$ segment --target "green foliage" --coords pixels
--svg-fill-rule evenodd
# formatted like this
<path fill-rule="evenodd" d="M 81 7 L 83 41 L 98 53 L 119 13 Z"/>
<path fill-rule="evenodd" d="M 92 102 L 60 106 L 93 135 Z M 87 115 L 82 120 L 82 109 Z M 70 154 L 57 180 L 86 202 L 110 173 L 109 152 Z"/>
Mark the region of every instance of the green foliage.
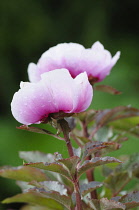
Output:
<path fill-rule="evenodd" d="M 64 176 L 70 180 L 71 180 L 71 176 L 68 169 L 66 169 L 63 165 L 56 162 L 50 163 L 46 163 L 41 162 L 37 163 L 28 163 L 24 165 L 29 166 L 45 170 L 59 173 Z"/>
<path fill-rule="evenodd" d="M 128 156 L 119 157 L 119 159 L 109 156 L 104 156 L 111 151 L 115 151 L 120 149 L 124 141 L 128 141 L 127 134 L 129 133 L 138 137 L 139 127 L 138 128 L 139 110 L 128 106 L 120 106 L 115 108 L 97 111 L 93 110 L 89 110 L 83 113 L 77 114 L 69 118 L 61 119 L 56 122 L 54 128 L 57 123 L 59 131 L 63 132 L 64 138 L 59 132 L 58 136 L 48 130 L 41 128 L 28 126 L 23 126 L 17 127 L 20 129 L 53 136 L 59 140 L 64 140 L 68 149 L 70 157 L 65 159 L 60 153 L 56 152 L 54 154 L 48 153 L 47 154 L 37 151 L 23 151 L 19 152 L 19 157 L 24 160 L 24 165 L 19 167 L 4 167 L 0 169 L 0 176 L 16 180 L 23 192 L 10 198 L 5 199 L 2 203 L 6 204 L 14 202 L 24 202 L 28 204 L 20 210 L 34 210 L 37 208 L 41 210 L 54 209 L 69 210 L 77 208 L 78 209 L 93 210 L 128 209 L 132 209 L 139 206 L 139 191 L 128 192 L 125 187 L 133 178 L 138 179 L 139 177 L 139 155 L 138 153 Z M 104 178 L 103 182 L 95 181 L 93 173 L 96 167 L 101 167 Z M 69 136 L 77 143 L 76 148 L 72 148 Z M 87 184 L 83 177 L 86 177 L 88 181 Z"/>
<path fill-rule="evenodd" d="M 138 90 L 138 62 L 137 58 L 138 50 L 138 32 L 137 28 L 138 24 L 138 18 L 135 18 L 134 13 L 138 17 L 138 1 L 126 1 L 125 5 L 118 1 L 90 1 L 85 4 L 84 1 L 60 1 L 56 5 L 55 1 L 29 0 L 28 2 L 15 0 L 11 1 L 0 1 L 1 21 L 1 31 L 0 35 L 1 39 L 1 81 L 1 115 L 5 116 L 1 120 L 1 148 L 0 155 L 1 165 L 11 165 L 16 166 L 22 164 L 22 161 L 18 158 L 17 154 L 19 150 L 39 150 L 47 153 L 58 151 L 66 156 L 67 154 L 64 148 L 64 142 L 55 140 L 53 138 L 42 135 L 15 130 L 14 120 L 11 120 L 11 116 L 9 106 L 10 101 L 13 94 L 18 88 L 19 84 L 19 80 L 27 81 L 26 72 L 29 61 L 37 62 L 40 54 L 52 46 L 60 42 L 67 42 L 71 41 L 83 44 L 89 48 L 94 41 L 99 40 L 103 42 L 114 54 L 116 50 L 121 49 L 122 55 L 122 59 L 114 69 L 112 75 L 105 80 L 106 84 L 113 85 L 125 93 L 122 95 L 112 96 L 107 94 L 103 94 L 99 91 L 94 94 L 93 108 L 98 109 L 113 107 L 119 105 L 131 104 L 137 108 L 139 103 Z M 139 143 L 137 138 L 129 136 L 129 142 L 125 142 L 121 150 L 111 153 L 112 157 L 121 154 L 127 154 L 138 151 Z M 2 177 L 1 186 L 4 190 L 1 194 L 1 199 L 7 194 L 8 197 L 15 193 L 15 189 L 14 184 L 10 185 L 10 181 L 6 181 Z M 124 140 L 124 130 L 119 130 L 119 122 L 117 120 L 115 132 L 122 134 L 116 137 Z M 40 207 L 29 206 L 32 210 L 41 208 Z M 100 169 L 97 175 L 97 179 L 100 179 Z M 45 162 L 45 160 L 36 160 L 36 162 Z M 128 132 L 128 126 L 126 131 Z"/>
<path fill-rule="evenodd" d="M 139 206 L 139 192 L 131 192 L 133 193 L 126 194 L 126 195 L 113 198 L 113 200 L 115 200 L 122 203 L 126 206 L 126 209 L 133 209 L 135 207 Z"/>
<path fill-rule="evenodd" d="M 23 130 L 26 130 L 32 132 L 38 133 L 45 134 L 52 136 L 55 138 L 59 139 L 60 140 L 65 140 L 62 138 L 57 135 L 56 135 L 49 131 L 48 130 L 35 127 L 29 127 L 25 125 L 23 125 L 21 126 L 16 128 Z"/>
<path fill-rule="evenodd" d="M 80 186 L 80 190 L 83 197 L 84 196 L 89 193 L 102 186 L 103 186 L 103 183 L 95 181 L 91 181 L 93 182 L 89 182 L 88 184 L 83 184 Z"/>
<path fill-rule="evenodd" d="M 47 176 L 41 171 L 37 169 L 30 167 L 22 166 L 20 166 L 15 168 L 5 167 L 0 170 L 0 176 L 12 179 L 18 180 L 25 181 L 29 182 L 33 180 L 39 181 L 43 181 L 48 180 Z"/>
<path fill-rule="evenodd" d="M 90 205 L 92 206 L 92 209 L 99 210 L 106 210 L 117 209 L 121 209 L 125 210 L 126 209 L 125 205 L 119 202 L 113 201 L 115 200 L 108 200 L 107 198 L 104 198 L 100 199 L 100 201 L 96 200 L 94 200 L 90 201 Z"/>
<path fill-rule="evenodd" d="M 90 159 L 92 160 L 87 160 L 79 167 L 78 172 L 78 177 L 79 177 L 88 170 L 94 168 L 94 167 L 106 164 L 116 162 L 121 163 L 121 161 L 117 159 L 112 157 L 107 157 L 107 156 L 105 157 L 97 157 Z"/>
<path fill-rule="evenodd" d="M 29 184 L 34 186 L 38 188 L 41 188 L 47 191 L 51 191 L 51 190 L 59 192 L 61 195 L 67 195 L 67 190 L 64 185 L 57 181 L 47 181 L 41 182 L 33 181 L 29 183 Z"/>
<path fill-rule="evenodd" d="M 38 191 L 34 189 L 35 190 L 29 190 L 29 191 L 25 193 L 19 194 L 10 198 L 5 199 L 3 202 L 5 204 L 11 203 L 14 202 L 26 202 L 32 204 L 41 206 L 45 206 L 51 209 L 63 210 L 63 205 L 59 203 L 62 203 L 60 202 L 59 201 L 61 199 L 58 199 L 59 195 L 59 194 L 51 192 L 49 193 L 41 191 L 39 193 Z M 55 201 L 54 197 L 58 197 L 57 198 Z M 66 201 L 68 200 L 67 198 Z M 56 201 L 57 199 L 58 201 Z"/>
<path fill-rule="evenodd" d="M 139 178 L 139 167 L 138 162 L 139 154 L 134 154 L 132 155 L 131 155 L 126 158 L 127 160 L 122 164 L 118 166 L 113 170 L 107 167 L 105 167 L 103 171 L 103 175 L 107 177 L 106 178 L 104 181 L 105 185 L 109 188 L 111 189 L 113 196 L 118 195 L 127 184 L 128 183 L 129 183 L 132 178 L 133 180 L 133 177 Z"/>
<path fill-rule="evenodd" d="M 53 162 L 54 160 L 54 155 L 53 155 L 50 153 L 46 154 L 38 151 L 20 151 L 19 154 L 20 158 L 28 162 Z"/>

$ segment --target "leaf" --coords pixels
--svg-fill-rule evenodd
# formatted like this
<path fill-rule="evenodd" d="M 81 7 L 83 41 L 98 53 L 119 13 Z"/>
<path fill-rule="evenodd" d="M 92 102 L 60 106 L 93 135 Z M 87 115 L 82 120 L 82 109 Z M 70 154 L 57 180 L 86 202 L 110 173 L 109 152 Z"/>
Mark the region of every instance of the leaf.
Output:
<path fill-rule="evenodd" d="M 95 181 L 91 181 L 93 182 L 90 182 L 86 184 L 82 184 L 80 187 L 80 189 L 82 196 L 84 196 L 89 193 L 102 186 L 103 186 L 103 183 Z"/>
<path fill-rule="evenodd" d="M 55 138 L 60 140 L 64 140 L 65 139 L 61 137 L 57 135 L 56 135 L 49 131 L 45 129 L 43 129 L 36 127 L 31 127 L 26 125 L 22 125 L 18 127 L 17 128 L 17 129 L 26 130 L 32 132 L 43 134 L 46 134 L 54 137 Z"/>
<path fill-rule="evenodd" d="M 114 144 L 112 144 L 109 146 L 105 148 L 101 151 L 101 155 L 106 155 L 106 154 L 119 149 L 123 146 L 122 145 L 118 143 L 114 143 L 113 141 Z M 112 143 L 113 142 L 111 142 L 111 143 Z"/>
<path fill-rule="evenodd" d="M 120 134 L 119 134 L 116 136 L 115 137 L 113 140 L 113 142 L 122 143 L 128 140 L 128 137 L 124 136 Z"/>
<path fill-rule="evenodd" d="M 102 196 L 108 198 L 109 198 L 113 197 L 113 195 L 110 189 L 106 187 L 105 188 L 105 183 L 104 186 L 102 189 L 101 194 L 101 198 Z"/>
<path fill-rule="evenodd" d="M 57 201 L 53 199 L 48 197 L 41 193 L 40 192 L 30 191 L 31 192 L 21 193 L 23 194 L 18 194 L 10 198 L 8 198 L 1 202 L 4 204 L 12 203 L 17 202 L 25 202 L 31 204 L 42 206 L 45 206 L 52 209 L 53 210 L 63 210 L 63 205 L 61 204 Z"/>
<path fill-rule="evenodd" d="M 52 191 L 50 190 L 58 192 L 62 195 L 67 195 L 67 190 L 64 185 L 63 186 L 60 182 L 56 181 L 49 181 L 39 182 L 33 181 L 28 184 L 38 187 L 36 188 L 42 188 L 47 191 Z"/>
<path fill-rule="evenodd" d="M 7 178 L 23 181 L 29 182 L 33 180 L 40 181 L 50 180 L 48 178 L 41 170 L 30 167 L 23 166 L 19 166 L 19 167 L 8 168 L 4 168 L 0 170 L 0 176 Z"/>
<path fill-rule="evenodd" d="M 126 206 L 126 209 L 131 209 L 136 207 L 139 206 L 139 191 L 136 191 L 125 195 L 121 197 L 119 196 L 120 197 L 115 197 L 111 199 L 113 200 L 117 200 L 122 203 Z"/>
<path fill-rule="evenodd" d="M 74 117 L 65 117 L 66 122 L 67 121 L 71 131 L 72 130 L 76 127 L 76 121 Z"/>
<path fill-rule="evenodd" d="M 93 120 L 95 116 L 98 111 L 92 109 L 88 109 L 90 110 L 86 111 L 79 113 L 78 113 L 74 116 L 81 121 L 85 121 L 86 123 L 87 124 L 88 124 Z"/>
<path fill-rule="evenodd" d="M 84 159 L 88 156 L 97 152 L 105 148 L 115 145 L 115 143 L 113 142 L 107 142 L 93 141 L 94 142 L 90 142 L 84 145 L 83 150 L 84 148 L 84 152 L 83 159 Z"/>
<path fill-rule="evenodd" d="M 121 131 L 129 133 L 131 135 L 135 135 L 133 136 L 139 137 L 139 117 L 131 117 L 129 118 L 117 120 L 113 122 L 111 122 L 108 124 L 114 128 L 112 129 L 114 129 L 121 132 Z"/>
<path fill-rule="evenodd" d="M 99 200 L 93 199 L 89 202 L 92 208 L 92 209 L 99 210 L 108 210 L 115 209 L 119 208 L 117 209 L 121 209 L 125 210 L 126 208 L 127 207 L 123 204 L 119 202 L 113 200 L 109 200 L 106 198 L 102 198 Z"/>
<path fill-rule="evenodd" d="M 63 159 L 62 154 L 61 154 L 57 152 L 55 152 L 54 155 L 54 160 L 57 161 L 60 159 Z"/>
<path fill-rule="evenodd" d="M 73 192 L 74 188 L 74 186 L 72 182 L 70 182 L 72 181 L 66 178 L 66 177 L 59 174 L 60 178 L 58 179 L 57 180 L 62 183 L 67 187 L 68 191 Z"/>
<path fill-rule="evenodd" d="M 98 86 L 94 86 L 94 90 L 100 91 L 108 93 L 115 95 L 117 95 L 121 94 L 121 92 L 110 86 L 106 85 L 96 85 Z"/>
<path fill-rule="evenodd" d="M 113 133 L 112 128 L 107 126 L 108 127 L 104 126 L 102 127 L 95 133 L 94 138 L 96 141 L 106 142 L 110 141 L 109 140 L 113 135 Z"/>
<path fill-rule="evenodd" d="M 85 203 L 82 199 L 82 209 L 85 210 L 97 210 L 95 209 L 90 207 L 90 203 Z"/>
<path fill-rule="evenodd" d="M 114 201 L 112 200 L 108 200 L 107 198 L 104 198 L 100 199 L 100 204 L 102 209 L 107 210 L 116 209 L 114 208 L 119 208 L 125 210 L 126 209 L 125 205 L 119 202 Z"/>
<path fill-rule="evenodd" d="M 89 138 L 90 139 L 92 139 L 98 130 L 103 127 L 103 126 L 108 124 L 108 126 L 112 126 L 114 127 L 115 122 L 118 128 L 119 125 L 119 121 L 120 122 L 122 121 L 119 119 L 121 119 L 135 117 L 136 117 L 134 120 L 134 123 L 136 118 L 136 125 L 130 125 L 127 130 L 131 128 L 133 129 L 138 123 L 139 125 L 139 109 L 134 108 L 129 106 L 120 106 L 112 109 L 107 109 L 98 111 L 94 118 L 95 122 L 93 127 L 92 132 Z"/>
<path fill-rule="evenodd" d="M 25 192 L 29 189 L 34 188 L 34 186 L 30 185 L 29 182 L 20 181 L 16 181 L 16 184 L 20 187 L 23 192 Z"/>
<path fill-rule="evenodd" d="M 112 121 L 118 120 L 120 119 L 132 117 L 139 116 L 139 109 L 134 108 L 129 106 L 119 106 L 117 107 L 116 107 L 112 109 L 107 109 L 99 111 L 97 115 L 96 116 L 95 121 L 96 119 L 96 125 L 101 127 Z"/>
<path fill-rule="evenodd" d="M 113 121 L 126 118 L 137 117 L 139 116 L 139 109 L 133 107 L 127 106 L 120 106 L 118 107 L 117 107 L 111 110 L 115 113 L 113 114 L 115 114 L 111 120 L 112 121 Z"/>
<path fill-rule="evenodd" d="M 36 206 L 28 205 L 26 205 L 21 208 L 19 209 L 21 210 L 52 210 L 52 208 L 48 208 L 46 209 L 46 207 L 38 206 L 34 205 Z"/>
<path fill-rule="evenodd" d="M 63 195 L 62 196 L 59 192 L 53 191 L 41 191 L 40 189 L 41 194 L 42 194 L 47 197 L 51 199 L 53 199 L 65 206 L 66 208 L 70 209 L 71 204 L 71 200 L 69 196 Z"/>
<path fill-rule="evenodd" d="M 91 122 L 92 122 L 92 119 L 93 121 L 95 117 L 97 112 L 99 111 L 97 111 L 92 109 L 85 112 L 87 113 L 86 116 L 85 121 L 87 125 Z"/>
<path fill-rule="evenodd" d="M 80 157 L 81 155 L 81 148 L 79 146 L 77 149 L 73 147 L 74 156 Z"/>
<path fill-rule="evenodd" d="M 47 163 L 46 161 L 46 163 L 40 162 L 36 163 L 26 163 L 25 166 L 29 166 L 45 170 L 59 173 L 64 176 L 70 180 L 72 179 L 71 175 L 70 175 L 68 170 L 66 169 L 65 168 L 62 164 L 55 162 L 51 163 Z"/>
<path fill-rule="evenodd" d="M 111 109 L 107 109 L 103 110 L 100 110 L 96 115 L 95 119 L 96 127 L 101 127 L 107 124 L 112 117 L 114 116 L 115 112 L 115 110 Z"/>
<path fill-rule="evenodd" d="M 78 163 L 80 159 L 80 158 L 76 156 L 72 156 L 72 157 L 64 159 L 60 159 L 57 161 L 61 163 L 70 171 L 68 172 L 72 175 L 70 176 L 73 176 L 75 175 L 75 171 Z"/>
<path fill-rule="evenodd" d="M 121 191 L 130 180 L 129 175 L 128 177 L 128 173 L 123 171 L 124 172 L 120 172 L 114 173 L 116 172 L 111 173 L 104 181 L 105 185 L 109 188 L 110 188 L 113 193 L 114 196 L 118 194 L 120 193 L 118 192 L 122 192 Z"/>
<path fill-rule="evenodd" d="M 139 178 L 139 177 L 135 175 L 137 175 L 139 174 L 139 172 L 136 174 L 137 170 L 138 172 L 139 166 L 139 153 L 133 153 L 135 154 L 130 154 L 132 155 L 128 156 L 128 160 L 122 164 L 120 164 L 122 165 L 118 167 L 117 166 L 116 171 L 126 171 L 131 175 L 132 172 L 135 176 Z"/>
<path fill-rule="evenodd" d="M 54 161 L 55 158 L 56 160 L 57 153 L 54 155 L 47 153 L 49 154 L 47 154 L 40 152 L 36 151 L 26 152 L 22 151 L 24 152 L 20 152 L 20 157 L 27 161 L 28 162 L 34 163 L 35 162 L 39 161 L 39 160 L 43 162 L 47 162 L 50 163 Z M 72 181 L 66 180 L 68 179 L 64 177 L 57 173 L 49 171 L 45 171 L 45 173 L 49 178 L 48 180 L 58 181 L 62 181 L 62 183 L 63 183 L 68 186 L 68 187 L 73 188 L 73 186 L 71 182 Z M 58 152 L 58 156 L 60 155 Z"/>
<path fill-rule="evenodd" d="M 82 146 L 83 145 L 86 143 L 91 142 L 88 138 L 79 136 L 76 136 L 76 138 Z"/>
<path fill-rule="evenodd" d="M 139 178 L 139 153 L 137 153 L 130 155 L 128 158 L 128 160 L 122 164 L 118 165 L 107 177 L 104 181 L 107 187 L 109 187 L 112 191 L 114 195 L 114 196 L 119 194 L 121 191 L 131 179 L 134 175 L 137 178 Z"/>
<path fill-rule="evenodd" d="M 53 155 L 50 153 L 46 154 L 38 151 L 20 151 L 19 154 L 20 158 L 28 162 L 33 162 L 31 163 L 40 162 L 50 162 L 48 163 L 54 162 L 54 155 Z"/>
<path fill-rule="evenodd" d="M 83 165 L 81 165 L 78 169 L 78 177 L 82 176 L 80 175 L 87 171 L 88 170 L 94 168 L 94 167 L 106 164 L 115 162 L 120 163 L 121 163 L 121 161 L 113 157 L 105 156 L 107 157 L 97 157 L 93 158 L 90 160 L 86 160 Z"/>
<path fill-rule="evenodd" d="M 108 177 L 113 171 L 113 169 L 110 169 L 112 168 L 105 166 L 107 165 L 103 165 L 102 170 L 102 174 L 104 177 Z"/>

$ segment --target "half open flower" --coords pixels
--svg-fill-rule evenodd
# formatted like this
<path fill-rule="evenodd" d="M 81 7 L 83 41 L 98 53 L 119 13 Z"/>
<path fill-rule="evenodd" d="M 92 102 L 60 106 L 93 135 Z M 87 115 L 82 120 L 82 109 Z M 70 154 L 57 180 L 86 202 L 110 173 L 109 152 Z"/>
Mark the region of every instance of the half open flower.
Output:
<path fill-rule="evenodd" d="M 12 113 L 16 120 L 23 124 L 29 125 L 30 124 L 43 122 L 42 121 L 46 118 L 52 113 L 64 112 L 65 113 L 76 113 L 81 112 L 87 109 L 92 101 L 93 93 L 92 88 L 90 84 L 86 73 L 79 74 L 76 78 L 72 78 L 67 69 L 57 69 L 46 73 L 41 74 L 41 78 L 39 82 L 34 83 L 26 82 L 21 82 L 19 91 L 14 94 L 13 99 L 11 103 L 11 107 Z"/>
<path fill-rule="evenodd" d="M 86 72 L 91 83 L 92 82 L 93 83 L 102 81 L 110 72 L 112 68 L 120 57 L 120 52 L 117 52 L 115 56 L 113 58 L 110 53 L 110 52 L 104 49 L 103 45 L 99 42 L 95 42 L 90 49 L 85 49 L 82 45 L 74 43 L 67 43 L 59 44 L 56 46 L 51 48 L 44 53 L 42 55 L 37 64 L 31 63 L 29 64 L 28 71 L 29 78 L 31 82 L 36 82 L 40 80 L 41 78 L 41 74 L 45 72 L 51 71 L 51 70 L 64 68 L 68 69 L 72 77 L 74 78 L 79 74 L 83 72 Z"/>

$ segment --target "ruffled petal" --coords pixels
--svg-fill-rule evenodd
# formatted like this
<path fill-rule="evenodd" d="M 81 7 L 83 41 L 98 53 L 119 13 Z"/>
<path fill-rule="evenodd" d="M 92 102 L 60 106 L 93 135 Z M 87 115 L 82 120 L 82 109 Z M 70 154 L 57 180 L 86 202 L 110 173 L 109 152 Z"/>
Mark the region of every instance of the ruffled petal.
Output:
<path fill-rule="evenodd" d="M 99 81 L 101 81 L 108 75 L 109 75 L 112 68 L 116 63 L 117 61 L 120 57 L 120 52 L 118 51 L 115 55 L 109 62 L 109 66 L 108 64 L 106 65 L 105 66 L 103 70 L 102 68 L 100 72 L 98 72 L 98 74 Z"/>
<path fill-rule="evenodd" d="M 76 113 L 85 111 L 90 105 L 92 100 L 93 94 L 93 90 L 91 85 L 89 83 L 88 78 L 86 72 L 79 74 L 74 80 L 75 83 L 74 98 L 73 110 L 71 110 L 71 112 L 75 112 Z M 92 97 L 90 97 L 91 95 Z"/>
<path fill-rule="evenodd" d="M 49 114 L 53 113 L 57 113 L 62 111 L 66 113 L 74 113 L 83 111 L 88 108 L 91 102 L 92 98 L 92 88 L 87 78 L 86 73 L 79 75 L 77 78 L 73 79 L 67 69 L 57 69 L 49 72 L 47 72 L 41 75 L 41 79 L 39 82 L 33 83 L 26 82 L 26 83 L 21 82 L 20 90 L 14 94 L 11 106 L 12 113 L 16 120 L 22 123 L 27 125 L 35 123 L 40 123 L 43 119 L 48 117 Z"/>
<path fill-rule="evenodd" d="M 98 82 L 104 79 L 110 72 L 112 68 L 115 64 L 119 58 L 119 52 L 112 58 L 111 54 L 109 51 L 105 50 L 103 45 L 98 41 L 94 43 L 90 49 L 85 49 L 82 45 L 74 43 L 67 43 L 59 44 L 54 47 L 51 48 L 44 53 L 42 55 L 38 62 L 36 71 L 35 69 L 34 71 L 32 66 L 32 68 L 29 72 L 29 77 L 30 81 L 36 81 L 40 80 L 40 75 L 46 72 L 51 71 L 55 69 L 60 69 L 64 68 L 68 69 L 72 77 L 74 78 L 79 74 L 85 72 L 87 73 L 88 77 L 96 78 L 95 82 Z M 37 75 L 36 73 L 37 70 Z"/>
<path fill-rule="evenodd" d="M 54 70 L 50 72 L 42 74 L 42 82 L 45 86 L 46 83 L 46 88 L 50 90 L 48 91 L 51 93 L 53 100 L 56 105 L 58 110 L 67 112 L 72 109 L 73 105 L 73 97 L 72 92 L 74 81 L 70 74 L 69 75 L 69 71 L 65 69 L 62 69 L 58 70 Z"/>
<path fill-rule="evenodd" d="M 65 68 L 69 70 L 71 75 L 74 77 L 77 75 L 78 75 L 78 66 L 80 62 L 80 60 L 81 54 L 84 49 L 84 48 L 82 45 L 74 43 L 66 43 L 62 44 L 59 44 L 56 46 L 49 49 L 49 50 L 42 54 L 42 55 L 37 64 L 40 72 L 42 73 L 50 71 L 56 69 Z"/>
<path fill-rule="evenodd" d="M 42 84 L 41 81 L 37 83 L 32 83 L 26 84 L 16 93 L 14 94 L 13 99 L 11 105 L 12 113 L 16 120 L 23 124 L 30 125 L 28 124 L 38 123 L 42 118 L 47 117 L 49 113 L 57 112 L 58 110 L 55 106 L 54 102 L 51 95 L 47 89 L 47 92 L 45 88 Z"/>
<path fill-rule="evenodd" d="M 37 82 L 41 79 L 40 75 L 40 71 L 39 73 L 38 68 L 36 64 L 32 63 L 30 63 L 28 67 L 28 71 L 29 81 L 32 82 Z"/>

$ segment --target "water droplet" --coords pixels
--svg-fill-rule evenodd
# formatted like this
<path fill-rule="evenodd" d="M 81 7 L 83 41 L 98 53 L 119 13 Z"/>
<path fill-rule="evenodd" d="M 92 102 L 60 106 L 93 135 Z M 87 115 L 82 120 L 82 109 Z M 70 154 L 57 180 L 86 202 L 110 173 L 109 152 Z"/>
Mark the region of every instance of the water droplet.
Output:
<path fill-rule="evenodd" d="M 128 198 L 128 201 L 131 202 L 132 202 L 132 198 Z"/>

